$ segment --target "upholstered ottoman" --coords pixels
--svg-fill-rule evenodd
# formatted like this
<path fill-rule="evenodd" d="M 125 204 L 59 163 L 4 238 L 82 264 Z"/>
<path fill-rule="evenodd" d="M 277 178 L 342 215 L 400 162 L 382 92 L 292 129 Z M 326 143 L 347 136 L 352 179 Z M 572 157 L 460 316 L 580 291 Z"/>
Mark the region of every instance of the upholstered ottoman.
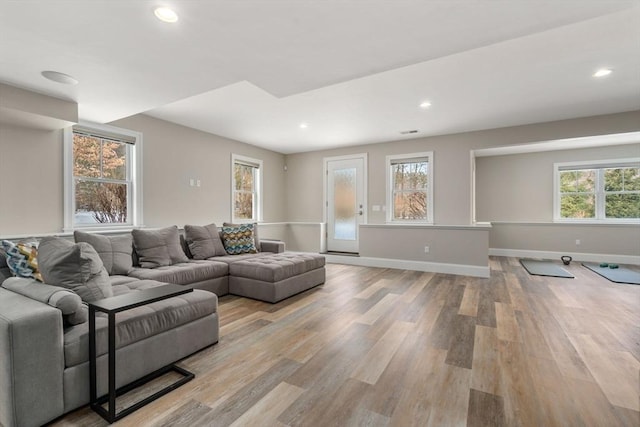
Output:
<path fill-rule="evenodd" d="M 322 255 L 310 253 L 298 253 L 287 252 L 240 260 L 229 264 L 229 292 L 233 294 L 274 303 L 323 283 L 325 279 L 325 259 Z"/>

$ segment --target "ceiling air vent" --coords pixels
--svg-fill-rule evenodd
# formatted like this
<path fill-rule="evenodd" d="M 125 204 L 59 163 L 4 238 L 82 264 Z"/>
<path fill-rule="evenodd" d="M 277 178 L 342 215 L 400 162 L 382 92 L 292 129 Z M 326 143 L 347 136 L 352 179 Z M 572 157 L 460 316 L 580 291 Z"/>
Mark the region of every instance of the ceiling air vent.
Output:
<path fill-rule="evenodd" d="M 409 130 L 401 131 L 400 134 L 405 135 L 409 134 L 413 134 L 418 133 L 418 130 L 414 130 L 416 129 L 412 130 Z"/>

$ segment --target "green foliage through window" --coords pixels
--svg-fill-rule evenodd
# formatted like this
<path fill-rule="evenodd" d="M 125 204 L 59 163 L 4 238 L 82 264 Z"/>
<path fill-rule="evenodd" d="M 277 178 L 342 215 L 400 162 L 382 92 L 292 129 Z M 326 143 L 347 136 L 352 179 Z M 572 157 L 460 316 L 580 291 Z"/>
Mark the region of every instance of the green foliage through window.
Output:
<path fill-rule="evenodd" d="M 558 171 L 559 183 L 560 219 L 640 219 L 640 168 L 621 166 L 583 169 L 563 170 Z"/>

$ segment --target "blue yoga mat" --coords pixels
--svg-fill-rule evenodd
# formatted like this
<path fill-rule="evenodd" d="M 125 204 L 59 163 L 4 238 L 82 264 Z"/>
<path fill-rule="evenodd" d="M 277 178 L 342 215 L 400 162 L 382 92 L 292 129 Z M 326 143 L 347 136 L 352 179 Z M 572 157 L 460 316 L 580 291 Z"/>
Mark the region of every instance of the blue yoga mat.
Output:
<path fill-rule="evenodd" d="M 640 285 L 640 273 L 623 267 L 612 269 L 608 267 L 600 267 L 599 264 L 591 263 L 582 263 L 583 266 L 593 271 L 603 277 L 615 283 Z"/>

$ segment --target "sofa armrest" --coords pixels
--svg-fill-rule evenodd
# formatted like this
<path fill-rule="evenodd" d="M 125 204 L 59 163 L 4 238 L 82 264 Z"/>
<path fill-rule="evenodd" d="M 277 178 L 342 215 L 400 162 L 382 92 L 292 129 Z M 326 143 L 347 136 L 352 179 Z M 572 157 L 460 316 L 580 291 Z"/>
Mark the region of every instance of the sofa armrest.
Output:
<path fill-rule="evenodd" d="M 45 284 L 29 278 L 15 278 L 6 279 L 1 286 L 6 289 L 24 296 L 49 305 L 60 310 L 64 316 L 65 323 L 72 325 L 83 323 L 88 320 L 88 307 L 83 304 L 79 295 L 69 289 Z"/>
<path fill-rule="evenodd" d="M 264 252 L 268 252 L 281 253 L 285 251 L 285 243 L 281 241 L 272 240 L 268 240 L 260 239 L 260 251 Z"/>
<path fill-rule="evenodd" d="M 6 289 L 0 288 L 0 409 L 0 423 L 6 427 L 21 426 L 36 426 L 41 425 L 64 413 L 63 390 L 63 381 L 64 361 L 62 312 L 58 309 Z"/>

